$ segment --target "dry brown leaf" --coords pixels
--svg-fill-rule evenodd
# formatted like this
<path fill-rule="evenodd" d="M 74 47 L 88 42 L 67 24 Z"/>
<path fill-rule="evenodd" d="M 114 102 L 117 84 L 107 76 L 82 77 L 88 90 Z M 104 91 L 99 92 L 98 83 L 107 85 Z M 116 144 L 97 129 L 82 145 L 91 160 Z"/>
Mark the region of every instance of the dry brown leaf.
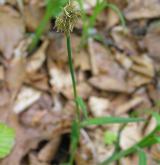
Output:
<path fill-rule="evenodd" d="M 160 59 L 160 54 L 159 56 L 160 48 L 159 44 L 160 42 L 160 25 L 158 21 L 157 23 L 155 23 L 151 24 L 148 30 L 146 37 L 144 39 L 144 43 L 149 52 L 149 54 L 154 60 L 155 58 L 155 63 L 157 59 L 159 63 Z"/>
<path fill-rule="evenodd" d="M 34 88 L 44 91 L 49 91 L 49 87 L 47 73 L 46 73 L 42 71 L 43 72 L 38 73 L 40 72 L 36 73 L 38 72 L 34 73 L 34 72 L 31 73 L 26 75 L 25 83 L 28 85 L 33 87 Z"/>
<path fill-rule="evenodd" d="M 38 154 L 38 159 L 42 162 L 51 162 L 52 160 L 55 156 L 61 141 L 61 137 L 56 137 L 56 138 L 47 143 L 40 151 Z"/>
<path fill-rule="evenodd" d="M 0 81 L 3 80 L 4 80 L 4 67 L 0 65 Z"/>
<path fill-rule="evenodd" d="M 148 88 L 148 93 L 150 98 L 155 101 L 158 100 L 160 100 L 160 92 L 159 87 L 154 85 L 155 84 L 152 84 L 148 85 L 148 86 L 147 90 Z M 160 80 L 158 79 L 159 84 L 160 82 Z"/>
<path fill-rule="evenodd" d="M 26 65 L 26 71 L 27 73 L 31 73 L 35 72 L 41 68 L 46 58 L 46 56 L 45 52 L 47 47 L 49 43 L 48 40 L 45 40 L 40 48 L 28 59 L 28 61 Z"/>
<path fill-rule="evenodd" d="M 96 153 L 93 142 L 92 141 L 89 136 L 88 132 L 83 129 L 81 129 L 81 133 L 80 142 L 77 154 L 76 155 L 76 163 L 80 165 L 82 164 L 83 165 L 83 164 L 85 165 L 89 164 L 87 165 L 95 165 L 97 161 L 96 154 Z"/>
<path fill-rule="evenodd" d="M 68 71 L 66 72 L 61 69 L 63 68 L 60 68 L 54 64 L 52 62 L 52 64 L 49 69 L 50 79 L 50 83 L 53 87 L 56 92 L 60 92 L 61 90 L 61 92 L 65 89 L 69 87 L 71 87 L 72 83 L 71 79 L 70 74 Z"/>
<path fill-rule="evenodd" d="M 107 115 L 108 115 L 108 111 L 107 113 L 110 103 L 110 101 L 108 99 L 94 96 L 91 96 L 89 99 L 89 103 L 88 103 L 92 114 L 93 114 L 94 117 L 101 117 Z"/>
<path fill-rule="evenodd" d="M 5 58 L 10 59 L 12 57 L 14 48 L 15 48 L 22 38 L 23 38 L 25 29 L 23 21 L 20 17 L 19 13 L 15 10 L 12 8 L 8 6 L 0 6 L 0 25 L 1 23 L 0 30 L 0 49 L 5 57 Z"/>
<path fill-rule="evenodd" d="M 134 108 L 140 104 L 144 101 L 144 98 L 142 97 L 134 97 L 136 98 L 131 98 L 133 99 L 129 100 L 125 103 L 117 107 L 116 111 L 115 109 L 115 114 L 118 115 L 125 113 L 127 113 L 130 109 Z"/>
<path fill-rule="evenodd" d="M 126 70 L 128 70 L 132 67 L 133 63 L 131 59 L 124 54 L 118 53 L 116 53 L 115 58 Z"/>
<path fill-rule="evenodd" d="M 41 92 L 32 88 L 24 86 L 19 93 L 15 102 L 14 107 L 13 109 L 15 113 L 20 113 L 30 106 L 31 105 L 40 98 L 41 94 Z"/>
<path fill-rule="evenodd" d="M 94 146 L 96 153 L 96 158 L 98 163 L 97 164 L 101 163 L 102 162 L 108 158 L 112 154 L 114 150 L 114 146 L 113 145 L 111 146 L 106 146 L 104 142 L 104 130 L 103 130 L 99 128 L 92 130 L 92 132 L 90 132 L 90 136 L 94 145 Z M 114 163 L 112 164 L 114 165 Z"/>
<path fill-rule="evenodd" d="M 91 43 L 90 41 L 90 60 L 92 68 L 92 71 L 93 75 L 98 75 L 103 73 L 103 74 L 105 73 L 110 76 L 117 78 L 123 79 L 124 78 L 126 74 L 125 70 L 122 69 L 115 61 L 113 56 L 110 51 L 110 49 L 106 48 L 100 44 L 92 41 Z"/>
<path fill-rule="evenodd" d="M 102 90 L 113 92 L 120 92 L 127 93 L 132 91 L 131 87 L 130 89 L 129 87 L 125 81 L 123 80 L 118 79 L 105 75 L 103 76 L 91 77 L 93 78 L 89 79 L 90 84 L 99 89 Z"/>
<path fill-rule="evenodd" d="M 44 13 L 44 9 L 41 7 L 43 6 L 41 6 L 36 3 L 34 5 L 30 0 L 29 4 L 24 6 L 24 11 L 23 9 L 24 16 L 24 20 L 28 31 L 34 32 L 38 26 L 43 17 Z"/>
<path fill-rule="evenodd" d="M 33 152 L 34 153 L 30 153 L 29 156 L 29 165 L 49 165 L 49 163 L 45 162 L 40 162 L 42 161 L 38 160 L 37 155 Z"/>
<path fill-rule="evenodd" d="M 92 89 L 90 85 L 88 85 L 88 83 L 83 82 L 78 84 L 77 85 L 77 89 L 78 95 L 82 97 L 83 99 L 87 99 L 91 93 L 92 91 Z M 73 99 L 74 98 L 72 86 L 71 86 L 66 89 L 62 91 L 64 92 L 62 92 L 66 98 L 67 97 L 69 99 Z"/>
<path fill-rule="evenodd" d="M 125 28 L 124 28 L 121 26 L 116 26 L 118 27 L 114 27 L 111 32 L 111 34 L 115 42 L 117 47 L 124 51 L 125 54 L 130 55 L 137 55 L 138 53 L 138 46 L 136 41 L 133 35 L 131 35 L 131 33 L 129 29 Z"/>
<path fill-rule="evenodd" d="M 137 123 L 131 123 L 129 124 L 122 130 L 120 140 L 120 145 L 122 149 L 126 149 L 130 147 L 140 140 L 141 138 L 141 132 L 140 128 Z"/>
<path fill-rule="evenodd" d="M 139 19 L 146 18 L 150 18 L 159 17 L 160 15 L 160 1 L 158 0 L 131 0 L 133 1 L 128 1 L 129 5 L 128 6 L 125 10 L 125 15 L 128 20 Z"/>
<path fill-rule="evenodd" d="M 136 160 L 132 158 L 134 157 L 130 158 L 132 157 L 130 157 L 125 157 L 120 160 L 121 165 L 134 165 L 138 164 L 137 158 Z"/>
<path fill-rule="evenodd" d="M 143 85 L 145 85 L 151 83 L 152 79 L 149 77 L 138 74 L 136 74 L 132 72 L 130 72 L 128 78 L 128 82 L 129 86 L 131 86 L 133 88 L 137 88 Z"/>
<path fill-rule="evenodd" d="M 14 99 L 18 91 L 21 87 L 25 79 L 26 74 L 25 73 L 25 57 L 21 55 L 22 56 L 15 56 L 10 62 L 8 68 L 7 68 L 5 77 L 7 85 L 10 90 L 11 92 L 12 90 L 12 99 Z"/>
<path fill-rule="evenodd" d="M 154 77 L 155 72 L 154 70 L 153 61 L 146 55 L 142 55 L 144 56 L 132 56 L 131 58 L 133 62 L 133 64 L 131 68 L 132 70 L 139 73 L 140 74 L 142 74 L 148 77 L 152 77 L 150 78 Z"/>
<path fill-rule="evenodd" d="M 107 28 L 110 28 L 117 24 L 119 21 L 119 17 L 116 12 L 111 9 L 108 9 L 107 18 L 106 20 L 106 12 L 105 15 L 103 18 L 105 18 L 105 19 L 107 23 Z"/>
<path fill-rule="evenodd" d="M 91 70 L 90 62 L 89 57 L 86 51 L 84 50 L 82 50 L 78 52 L 74 55 L 76 56 L 74 59 L 75 68 L 79 68 L 83 71 L 87 70 Z"/>

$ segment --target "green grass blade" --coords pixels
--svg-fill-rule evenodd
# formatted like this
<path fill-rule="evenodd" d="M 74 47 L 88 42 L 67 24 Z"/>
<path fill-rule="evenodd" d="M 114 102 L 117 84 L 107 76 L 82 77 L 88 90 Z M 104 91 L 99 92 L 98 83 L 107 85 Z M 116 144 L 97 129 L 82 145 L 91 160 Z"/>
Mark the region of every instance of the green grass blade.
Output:
<path fill-rule="evenodd" d="M 138 118 L 129 118 L 113 117 L 97 117 L 99 118 L 94 118 L 88 119 L 82 122 L 81 125 L 83 127 L 91 125 L 97 125 L 112 124 L 121 124 L 133 122 L 139 122 L 144 121 L 144 119 Z"/>
<path fill-rule="evenodd" d="M 46 27 L 48 23 L 51 18 L 51 17 L 55 17 L 59 15 L 63 6 L 67 3 L 67 0 L 48 0 L 46 11 L 44 16 L 37 29 L 34 36 L 33 37 L 32 41 L 29 47 L 29 51 L 32 51 L 36 46 L 38 42 Z"/>
<path fill-rule="evenodd" d="M 147 157 L 144 151 L 140 149 L 138 151 L 139 163 L 137 164 L 142 165 L 147 165 Z"/>
<path fill-rule="evenodd" d="M 14 145 L 15 139 L 15 133 L 13 129 L 9 127 L 4 124 L 0 123 L 0 159 L 1 159 L 7 156 L 11 151 Z"/>
<path fill-rule="evenodd" d="M 94 27 L 96 20 L 97 16 L 103 11 L 106 6 L 106 2 L 102 1 L 102 2 L 97 1 L 97 3 L 93 11 L 92 15 L 89 19 L 89 27 L 92 28 Z"/>
<path fill-rule="evenodd" d="M 78 121 L 73 121 L 72 125 L 71 134 L 71 141 L 70 156 L 70 162 L 69 160 L 70 164 L 71 165 L 72 165 L 74 160 L 75 154 L 77 149 L 80 133 L 79 125 Z"/>
<path fill-rule="evenodd" d="M 82 98 L 78 96 L 76 99 L 76 101 L 78 104 L 83 113 L 84 117 L 87 119 L 88 118 L 88 114 L 86 106 Z"/>
<path fill-rule="evenodd" d="M 158 126 L 160 126 L 160 115 L 156 112 L 152 112 L 152 116 L 154 117 L 156 121 Z"/>
<path fill-rule="evenodd" d="M 125 150 L 118 152 L 117 152 L 107 159 L 100 164 L 101 165 L 107 165 L 122 158 L 131 154 L 135 152 L 137 152 L 137 148 L 141 149 L 146 147 L 150 147 L 150 146 L 159 142 L 156 136 L 155 135 L 157 129 L 155 128 L 150 134 L 146 136 L 141 140 L 131 147 Z"/>

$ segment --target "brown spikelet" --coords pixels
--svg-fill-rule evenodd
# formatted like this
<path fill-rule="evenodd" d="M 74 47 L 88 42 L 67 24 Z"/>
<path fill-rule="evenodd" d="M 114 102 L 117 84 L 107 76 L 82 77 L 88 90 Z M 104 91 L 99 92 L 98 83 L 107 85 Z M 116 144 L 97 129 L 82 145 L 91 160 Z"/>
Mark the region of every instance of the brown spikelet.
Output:
<path fill-rule="evenodd" d="M 56 27 L 58 32 L 65 32 L 63 33 L 68 34 L 73 31 L 73 29 L 78 20 L 78 19 L 81 15 L 80 11 L 78 10 L 77 9 L 75 3 L 71 2 L 72 3 L 68 3 L 63 9 L 63 11 L 61 15 L 56 18 L 55 27 Z"/>

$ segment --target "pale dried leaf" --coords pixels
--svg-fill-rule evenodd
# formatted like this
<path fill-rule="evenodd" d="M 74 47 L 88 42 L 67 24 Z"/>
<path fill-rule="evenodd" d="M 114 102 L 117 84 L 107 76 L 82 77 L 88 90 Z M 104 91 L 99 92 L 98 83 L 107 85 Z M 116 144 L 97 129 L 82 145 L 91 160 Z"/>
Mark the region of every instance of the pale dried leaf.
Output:
<path fill-rule="evenodd" d="M 89 99 L 89 106 L 92 113 L 94 117 L 101 117 L 109 114 L 108 113 L 107 111 L 109 107 L 110 103 L 110 101 L 108 99 L 94 96 L 91 96 Z"/>
<path fill-rule="evenodd" d="M 118 53 L 115 55 L 115 59 L 127 70 L 129 70 L 131 67 L 133 63 L 131 59 L 123 54 Z"/>
<path fill-rule="evenodd" d="M 21 55 L 22 56 L 15 56 L 10 62 L 8 67 L 6 71 L 6 75 L 5 76 L 7 84 L 9 88 L 12 92 L 12 96 L 13 98 L 15 97 L 17 92 L 20 88 L 22 84 L 24 81 L 26 75 L 25 74 L 25 57 Z"/>
<path fill-rule="evenodd" d="M 114 146 L 106 146 L 104 142 L 104 130 L 98 128 L 91 131 L 93 132 L 90 132 L 91 138 L 93 142 L 95 149 L 97 157 L 97 161 L 99 165 L 100 162 L 102 162 L 108 158 L 112 154 L 114 150 Z"/>
<path fill-rule="evenodd" d="M 0 80 L 4 80 L 4 67 L 0 65 Z"/>
<path fill-rule="evenodd" d="M 30 73 L 35 72 L 39 69 L 40 69 L 44 62 L 46 57 L 45 52 L 48 45 L 48 41 L 46 39 L 42 45 L 29 59 L 26 65 L 26 69 L 27 73 Z"/>
<path fill-rule="evenodd" d="M 128 77 L 128 82 L 129 86 L 130 86 L 134 88 L 141 87 L 139 86 L 145 85 L 151 83 L 152 79 L 149 77 L 138 74 L 132 73 L 131 71 L 131 73 Z"/>
<path fill-rule="evenodd" d="M 125 127 L 121 133 L 120 141 L 120 145 L 122 149 L 126 149 L 130 147 L 140 140 L 141 138 L 141 134 L 140 129 L 137 123 L 131 123 L 129 124 Z"/>
<path fill-rule="evenodd" d="M 19 113 L 23 111 L 31 105 L 40 98 L 41 94 L 41 92 L 32 88 L 24 86 L 21 90 L 17 97 L 17 98 L 15 102 L 13 110 L 15 113 Z"/>
<path fill-rule="evenodd" d="M 92 91 L 92 89 L 90 85 L 88 85 L 88 83 L 83 82 L 78 84 L 77 85 L 77 91 L 79 95 L 80 96 L 84 99 L 87 99 L 91 93 Z M 73 99 L 74 97 L 73 90 L 71 86 L 66 89 L 62 91 L 64 92 L 61 92 L 69 99 Z"/>
<path fill-rule="evenodd" d="M 4 5 L 6 2 L 6 0 L 0 0 L 0 5 Z"/>
<path fill-rule="evenodd" d="M 117 47 L 124 51 L 125 54 L 130 55 L 137 55 L 138 53 L 138 46 L 136 41 L 133 35 L 132 36 L 130 30 L 121 26 L 117 26 L 113 28 L 111 32 L 111 34 L 115 42 Z"/>
<path fill-rule="evenodd" d="M 55 65 L 51 67 L 49 72 L 50 74 L 51 79 L 50 80 L 50 84 L 53 86 L 54 90 L 58 92 L 58 91 L 62 91 L 66 88 L 71 86 L 72 84 L 72 83 L 71 79 L 70 74 L 69 72 L 65 72 L 59 68 Z"/>
<path fill-rule="evenodd" d="M 5 6 L 1 7 L 0 5 L 0 25 L 1 23 L 0 30 L 0 49 L 5 57 L 5 58 L 10 59 L 12 57 L 14 48 L 15 48 L 21 39 L 23 38 L 25 29 L 23 21 L 20 17 L 18 12 L 12 8 L 8 7 L 10 6 Z"/>
<path fill-rule="evenodd" d="M 137 97 L 133 98 L 130 100 L 126 102 L 126 103 L 119 106 L 117 108 L 115 111 L 116 115 L 119 115 L 127 112 L 131 109 L 134 108 L 140 104 L 144 101 L 143 97 Z"/>
<path fill-rule="evenodd" d="M 129 1 L 128 0 L 129 4 L 125 11 L 125 15 L 128 20 L 139 19 L 146 18 L 150 18 L 159 17 L 160 15 L 160 1 L 158 0 L 131 0 L 133 1 Z"/>
<path fill-rule="evenodd" d="M 120 80 L 112 77 L 108 77 L 107 75 L 105 76 L 97 76 L 90 79 L 89 80 L 90 84 L 99 89 L 102 90 L 113 92 L 120 92 L 127 93 L 131 91 L 133 89 L 130 89 L 126 82 L 124 80 Z"/>
<path fill-rule="evenodd" d="M 56 138 L 52 140 L 43 147 L 38 154 L 38 159 L 42 162 L 51 162 L 52 160 L 55 156 L 61 141 L 61 137 L 56 137 Z"/>
<path fill-rule="evenodd" d="M 131 59 L 133 60 L 133 64 L 131 68 L 132 70 L 138 72 L 140 74 L 142 74 L 148 77 L 154 77 L 155 72 L 154 69 L 153 62 L 148 56 L 144 55 L 142 56 L 132 56 Z"/>
<path fill-rule="evenodd" d="M 144 43 L 149 52 L 149 54 L 155 61 L 155 63 L 157 59 L 159 63 L 160 59 L 160 55 L 159 57 L 160 47 L 159 45 L 160 41 L 160 22 L 157 22 L 152 24 L 149 27 L 148 32 L 145 38 L 144 39 Z"/>

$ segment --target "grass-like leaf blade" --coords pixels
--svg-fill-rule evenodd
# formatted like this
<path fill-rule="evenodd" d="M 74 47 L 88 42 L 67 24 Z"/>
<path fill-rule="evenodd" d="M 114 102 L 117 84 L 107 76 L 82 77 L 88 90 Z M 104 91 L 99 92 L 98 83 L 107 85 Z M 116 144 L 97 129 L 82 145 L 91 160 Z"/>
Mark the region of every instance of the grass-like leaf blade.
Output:
<path fill-rule="evenodd" d="M 147 157 L 144 151 L 140 149 L 138 151 L 139 163 L 137 164 L 142 165 L 147 165 Z"/>
<path fill-rule="evenodd" d="M 79 130 L 80 132 L 78 121 L 74 120 L 72 123 L 71 136 L 71 141 L 70 156 L 70 164 L 73 164 L 73 162 L 77 148 L 78 143 L 80 134 Z"/>
<path fill-rule="evenodd" d="M 46 27 L 48 23 L 51 18 L 51 17 L 55 17 L 59 15 L 61 11 L 63 6 L 67 3 L 67 0 L 48 0 L 47 3 L 46 11 L 44 16 L 38 27 L 35 32 L 35 35 L 34 35 L 31 43 L 29 47 L 29 51 L 32 51 L 36 46 L 38 42 Z"/>
<path fill-rule="evenodd" d="M 85 120 L 81 123 L 82 128 L 83 127 L 91 125 L 97 125 L 112 124 L 121 124 L 135 122 L 141 122 L 145 120 L 141 118 L 129 118 L 113 117 L 99 117 L 97 118 L 92 118 Z"/>
<path fill-rule="evenodd" d="M 1 159 L 7 156 L 11 151 L 13 146 L 14 146 L 15 138 L 15 133 L 14 129 L 13 129 L 2 123 L 0 123 L 0 159 Z"/>
<path fill-rule="evenodd" d="M 82 111 L 85 118 L 87 119 L 88 118 L 88 114 L 86 106 L 82 98 L 78 96 L 76 99 L 77 102 L 79 106 Z"/>

